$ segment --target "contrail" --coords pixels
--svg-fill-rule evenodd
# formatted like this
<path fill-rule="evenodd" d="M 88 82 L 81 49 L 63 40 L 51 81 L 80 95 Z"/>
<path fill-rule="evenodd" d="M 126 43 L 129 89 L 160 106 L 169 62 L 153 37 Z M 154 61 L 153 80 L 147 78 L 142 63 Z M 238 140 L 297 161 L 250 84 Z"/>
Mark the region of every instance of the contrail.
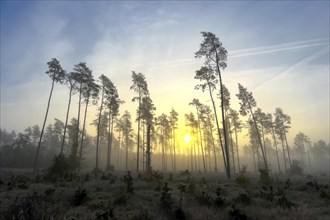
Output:
<path fill-rule="evenodd" d="M 287 43 L 268 46 L 263 47 L 249 48 L 230 51 L 228 53 L 228 58 L 236 58 L 240 57 L 251 56 L 259 54 L 272 53 L 289 50 L 292 50 L 302 48 L 321 46 L 330 45 L 329 40 L 330 38 L 322 38 L 320 39 L 315 39 L 303 41 L 299 41 Z M 170 60 L 168 61 L 159 62 L 151 63 L 150 66 L 151 69 L 168 68 L 168 67 L 188 65 L 194 63 L 196 63 L 196 59 L 191 58 L 191 59 Z"/>
<path fill-rule="evenodd" d="M 284 48 L 296 46 L 301 45 L 307 45 L 313 42 L 314 44 L 317 43 L 329 43 L 330 38 L 321 38 L 319 39 L 307 40 L 303 41 L 299 41 L 287 43 L 280 44 L 268 46 L 251 48 L 241 49 L 230 51 L 229 52 L 230 54 L 234 54 L 238 53 L 238 54 L 246 52 L 247 53 L 254 52 L 252 51 L 257 51 L 272 50 L 276 48 Z"/>
<path fill-rule="evenodd" d="M 256 85 L 253 89 L 254 90 L 256 89 L 265 83 L 269 81 L 282 74 L 288 73 L 289 72 L 293 70 L 298 67 L 308 63 L 312 61 L 318 57 L 319 57 L 328 53 L 329 53 L 329 46 L 328 46 L 319 50 L 315 53 L 309 56 L 304 58 L 298 62 L 287 68 L 286 69 L 279 72 L 275 74 L 268 79 Z"/>
<path fill-rule="evenodd" d="M 329 45 L 329 43 L 318 43 L 316 44 L 311 44 L 296 46 L 294 46 L 283 48 L 274 49 L 270 50 L 266 50 L 254 52 L 247 53 L 243 54 L 235 55 L 230 55 L 229 53 L 229 57 L 233 58 L 240 57 L 249 56 L 258 54 L 271 53 L 281 51 L 296 49 L 310 47 L 316 46 L 320 46 Z"/>

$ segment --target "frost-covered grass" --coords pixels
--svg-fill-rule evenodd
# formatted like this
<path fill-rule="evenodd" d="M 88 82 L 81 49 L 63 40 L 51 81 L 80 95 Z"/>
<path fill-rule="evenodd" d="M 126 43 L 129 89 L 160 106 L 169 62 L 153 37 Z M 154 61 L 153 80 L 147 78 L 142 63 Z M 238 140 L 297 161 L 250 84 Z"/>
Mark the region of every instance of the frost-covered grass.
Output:
<path fill-rule="evenodd" d="M 126 172 L 108 172 L 95 176 L 91 173 L 85 173 L 80 176 L 75 176 L 71 179 L 59 178 L 54 182 L 45 179 L 43 174 L 36 175 L 26 170 L 0 170 L 0 219 L 270 219 L 274 220 L 279 219 L 330 219 L 330 192 L 328 176 L 292 176 L 270 175 L 270 183 L 264 186 L 260 180 L 259 174 L 244 174 L 244 176 L 234 176 L 229 180 L 222 174 L 183 174 L 179 172 L 175 174 L 162 174 L 158 172 L 151 177 L 141 174 L 131 173 L 131 179 Z"/>

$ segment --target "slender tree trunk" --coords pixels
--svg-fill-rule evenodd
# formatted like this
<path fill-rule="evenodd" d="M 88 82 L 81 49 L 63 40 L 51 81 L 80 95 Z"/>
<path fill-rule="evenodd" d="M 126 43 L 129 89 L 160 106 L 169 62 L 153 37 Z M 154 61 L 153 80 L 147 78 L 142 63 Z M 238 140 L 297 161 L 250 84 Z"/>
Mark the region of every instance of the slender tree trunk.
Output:
<path fill-rule="evenodd" d="M 224 166 L 227 174 L 227 169 L 228 163 L 226 159 L 225 154 L 224 147 L 222 141 L 222 137 L 219 125 L 217 113 L 215 104 L 211 90 L 209 83 L 208 84 L 209 92 L 213 107 L 216 123 L 217 129 L 218 134 L 221 148 L 222 152 L 223 159 L 224 163 Z M 216 154 L 215 153 L 215 158 L 216 158 Z M 215 148 L 214 151 L 215 152 Z"/>
<path fill-rule="evenodd" d="M 267 172 L 269 171 L 267 162 L 266 160 L 264 151 L 260 135 L 258 127 L 256 121 L 254 114 L 253 114 L 251 106 L 250 105 L 250 110 L 252 117 L 252 118 L 254 122 L 258 138 L 258 139 L 261 149 L 264 162 L 265 168 L 267 171 Z"/>
<path fill-rule="evenodd" d="M 237 160 L 238 168 L 239 172 L 241 172 L 241 168 L 240 163 L 239 156 L 238 141 L 237 129 L 235 127 L 235 134 L 236 146 Z"/>
<path fill-rule="evenodd" d="M 70 86 L 69 97 L 68 105 L 67 109 L 66 118 L 64 129 L 64 132 L 62 141 L 60 154 L 62 155 L 63 153 L 64 146 L 65 142 L 66 134 L 68 119 L 69 115 L 71 102 L 72 94 L 73 86 Z"/>
<path fill-rule="evenodd" d="M 312 170 L 310 158 L 309 148 L 309 146 L 310 148 L 309 144 L 306 148 L 307 150 L 308 160 L 310 169 L 310 173 Z"/>
<path fill-rule="evenodd" d="M 127 171 L 128 169 L 128 149 L 129 145 L 128 144 L 129 140 L 128 135 L 127 133 L 125 138 L 126 140 L 126 162 L 125 165 Z"/>
<path fill-rule="evenodd" d="M 228 133 L 230 134 L 230 138 L 231 150 L 233 165 L 233 170 L 235 174 L 236 172 L 236 168 L 235 159 L 234 148 L 232 136 L 232 132 Z"/>
<path fill-rule="evenodd" d="M 100 107 L 99 116 L 97 128 L 97 137 L 96 152 L 96 165 L 95 169 L 98 170 L 98 159 L 99 143 L 100 129 L 100 125 L 102 114 L 103 107 L 104 93 L 104 87 L 103 85 L 101 99 L 101 103 Z"/>
<path fill-rule="evenodd" d="M 254 144 L 252 144 L 253 158 L 254 164 L 255 172 L 257 172 L 257 168 L 255 156 L 255 149 Z"/>
<path fill-rule="evenodd" d="M 283 137 L 282 134 L 280 138 L 281 140 L 283 155 L 283 157 L 285 169 L 286 174 L 287 172 L 287 168 L 286 161 L 285 150 Z"/>
<path fill-rule="evenodd" d="M 196 105 L 197 116 L 198 126 L 199 136 L 201 151 L 202 155 L 202 159 L 204 171 L 204 173 L 207 173 L 205 161 L 204 150 L 202 136 L 200 125 L 199 112 L 197 107 Z"/>
<path fill-rule="evenodd" d="M 272 129 L 273 138 L 274 142 L 276 151 L 277 159 L 278 166 L 279 170 L 279 172 L 281 175 L 281 171 L 279 159 L 278 149 L 275 133 L 273 127 Z"/>
<path fill-rule="evenodd" d="M 175 134 L 175 129 L 173 129 L 173 143 L 174 157 L 174 172 L 176 172 L 176 149 Z"/>
<path fill-rule="evenodd" d="M 145 123 L 146 122 L 142 121 L 142 170 L 144 173 L 145 169 Z"/>
<path fill-rule="evenodd" d="M 193 145 L 192 144 L 190 145 L 191 151 L 191 172 L 194 172 L 193 163 Z"/>
<path fill-rule="evenodd" d="M 138 133 L 137 137 L 138 135 L 137 140 L 137 160 L 136 171 L 138 174 L 139 170 L 139 158 L 140 142 L 140 115 L 141 99 L 141 95 L 139 95 L 139 99 L 138 114 Z"/>
<path fill-rule="evenodd" d="M 45 126 L 47 119 L 48 114 L 51 100 L 53 90 L 55 81 L 53 80 L 52 79 L 52 84 L 50 93 L 47 106 L 46 112 L 44 120 L 43 125 L 41 132 L 40 137 L 38 144 L 37 150 L 34 162 L 34 172 L 36 172 L 37 164 L 37 162 L 38 158 L 41 145 L 41 143 L 44 131 Z"/>
<path fill-rule="evenodd" d="M 265 159 L 268 165 L 267 153 L 267 149 L 265 143 L 264 126 L 262 126 L 262 132 L 261 130 L 262 135 L 262 139 L 264 148 Z"/>
<path fill-rule="evenodd" d="M 150 123 L 147 127 L 147 142 L 146 157 L 146 161 L 147 161 L 146 165 L 147 175 L 151 175 L 151 151 L 150 138 L 150 134 L 151 126 Z"/>
<path fill-rule="evenodd" d="M 75 138 L 73 143 L 73 147 L 72 158 L 76 163 L 77 156 L 78 144 L 79 134 L 80 118 L 81 104 L 82 88 L 82 81 L 80 84 L 79 94 L 78 109 L 77 126 Z M 82 77 L 81 78 L 82 80 Z"/>
<path fill-rule="evenodd" d="M 85 130 L 85 126 L 87 111 L 89 101 L 89 97 L 88 96 L 86 100 L 85 111 L 84 116 L 83 127 L 81 140 L 80 147 L 79 159 L 78 166 L 78 174 L 80 171 L 81 161 L 82 157 L 82 153 L 83 143 Z"/>
<path fill-rule="evenodd" d="M 288 157 L 290 168 L 291 170 L 292 167 L 290 154 L 290 150 L 288 144 L 287 138 L 285 133 L 284 131 L 284 136 L 286 144 L 287 151 L 288 155 Z"/>
<path fill-rule="evenodd" d="M 109 112 L 108 127 L 108 143 L 107 160 L 107 170 L 110 170 L 111 166 L 111 155 L 112 147 L 113 131 L 113 120 L 112 111 L 110 108 Z"/>
<path fill-rule="evenodd" d="M 215 163 L 214 167 L 215 166 L 214 168 L 216 173 L 217 173 L 217 163 L 216 154 L 216 150 L 214 140 L 212 126 L 211 120 L 209 115 L 208 117 L 208 121 L 210 132 L 211 137 L 211 141 L 213 149 L 214 159 L 214 165 Z"/>

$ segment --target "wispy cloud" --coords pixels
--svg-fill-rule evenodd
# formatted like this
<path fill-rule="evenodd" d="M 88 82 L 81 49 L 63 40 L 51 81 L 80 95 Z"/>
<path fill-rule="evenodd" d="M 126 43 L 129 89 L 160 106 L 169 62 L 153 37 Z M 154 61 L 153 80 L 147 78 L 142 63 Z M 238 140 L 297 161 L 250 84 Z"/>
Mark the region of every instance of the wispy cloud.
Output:
<path fill-rule="evenodd" d="M 256 85 L 254 86 L 256 87 L 252 88 L 254 90 L 266 83 L 281 75 L 289 73 L 293 71 L 299 67 L 306 65 L 312 61 L 329 53 L 329 44 L 327 44 L 327 46 L 322 48 L 316 52 L 302 59 L 298 62 L 288 67 L 281 71 L 274 74 L 269 78 L 263 81 Z"/>

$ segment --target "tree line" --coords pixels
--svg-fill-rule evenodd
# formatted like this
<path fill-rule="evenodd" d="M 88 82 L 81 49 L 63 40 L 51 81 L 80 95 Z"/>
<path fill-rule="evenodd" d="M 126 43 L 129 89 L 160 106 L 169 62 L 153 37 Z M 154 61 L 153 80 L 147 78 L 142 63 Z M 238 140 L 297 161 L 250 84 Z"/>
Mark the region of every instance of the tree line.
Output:
<path fill-rule="evenodd" d="M 162 171 L 177 172 L 177 158 L 178 154 L 176 133 L 179 115 L 173 107 L 168 115 L 164 113 L 158 116 L 154 115 L 156 108 L 152 101 L 145 76 L 132 70 L 132 84 L 130 88 L 136 95 L 131 101 L 137 103 L 136 117 L 137 129 L 134 133 L 132 115 L 127 111 L 120 115 L 119 110 L 124 101 L 120 99 L 116 86 L 107 76 L 102 74 L 98 79 L 94 78 L 93 71 L 83 62 L 76 64 L 71 72 L 65 71 L 56 58 L 52 58 L 47 64 L 49 69 L 45 72 L 51 78 L 51 87 L 44 119 L 41 129 L 37 125 L 26 129 L 24 134 L 8 133 L 1 130 L 1 154 L 2 158 L 19 146 L 24 146 L 29 154 L 34 151 L 34 160 L 33 167 L 36 172 L 40 164 L 40 151 L 45 145 L 50 149 L 59 149 L 59 152 L 52 152 L 61 158 L 69 161 L 71 169 L 80 172 L 84 149 L 88 146 L 95 145 L 95 171 L 100 170 L 100 146 L 106 145 L 106 170 L 114 169 L 111 159 L 115 142 L 125 150 L 125 169 L 128 170 L 129 153 L 133 145 L 136 152 L 136 172 L 142 171 L 151 172 L 151 159 L 157 152 L 161 155 L 160 162 Z M 329 159 L 329 154 L 325 152 L 330 145 L 321 140 L 312 146 L 311 142 L 305 134 L 299 132 L 294 140 L 294 148 L 290 147 L 287 138 L 291 122 L 291 117 L 283 112 L 282 108 L 276 107 L 274 113 L 265 113 L 257 105 L 252 93 L 245 87 L 239 83 L 237 97 L 241 108 L 237 111 L 231 107 L 230 94 L 222 79 L 222 72 L 227 66 L 227 51 L 216 35 L 210 32 L 202 32 L 203 39 L 199 49 L 195 54 L 196 59 L 204 59 L 204 64 L 200 69 L 195 71 L 194 79 L 199 81 L 194 89 L 209 93 L 212 107 L 201 103 L 197 97 L 188 104 L 194 107 L 195 113 L 191 112 L 184 115 L 186 127 L 191 131 L 192 139 L 188 152 L 191 171 L 210 172 L 218 172 L 219 167 L 223 167 L 228 179 L 234 173 L 240 172 L 242 168 L 239 141 L 239 135 L 245 127 L 248 131 L 250 144 L 248 148 L 252 157 L 255 170 L 262 169 L 270 171 L 269 151 L 274 151 L 276 156 L 276 164 L 279 173 L 286 173 L 292 170 L 293 159 L 292 152 L 300 154 L 299 161 L 305 161 L 306 153 L 310 170 L 312 166 L 310 155 L 328 155 L 325 159 Z M 67 103 L 67 109 L 64 122 L 56 118 L 54 124 L 45 128 L 55 83 L 66 85 L 69 92 Z M 96 128 L 97 134 L 95 138 L 88 136 L 86 132 L 86 116 L 91 105 L 97 106 L 98 111 L 92 123 Z M 75 117 L 69 122 L 72 96 L 78 95 L 78 110 Z M 248 120 L 244 123 L 239 116 L 247 116 Z M 118 138 L 113 137 L 116 130 Z M 219 165 L 222 159 L 223 166 Z"/>

